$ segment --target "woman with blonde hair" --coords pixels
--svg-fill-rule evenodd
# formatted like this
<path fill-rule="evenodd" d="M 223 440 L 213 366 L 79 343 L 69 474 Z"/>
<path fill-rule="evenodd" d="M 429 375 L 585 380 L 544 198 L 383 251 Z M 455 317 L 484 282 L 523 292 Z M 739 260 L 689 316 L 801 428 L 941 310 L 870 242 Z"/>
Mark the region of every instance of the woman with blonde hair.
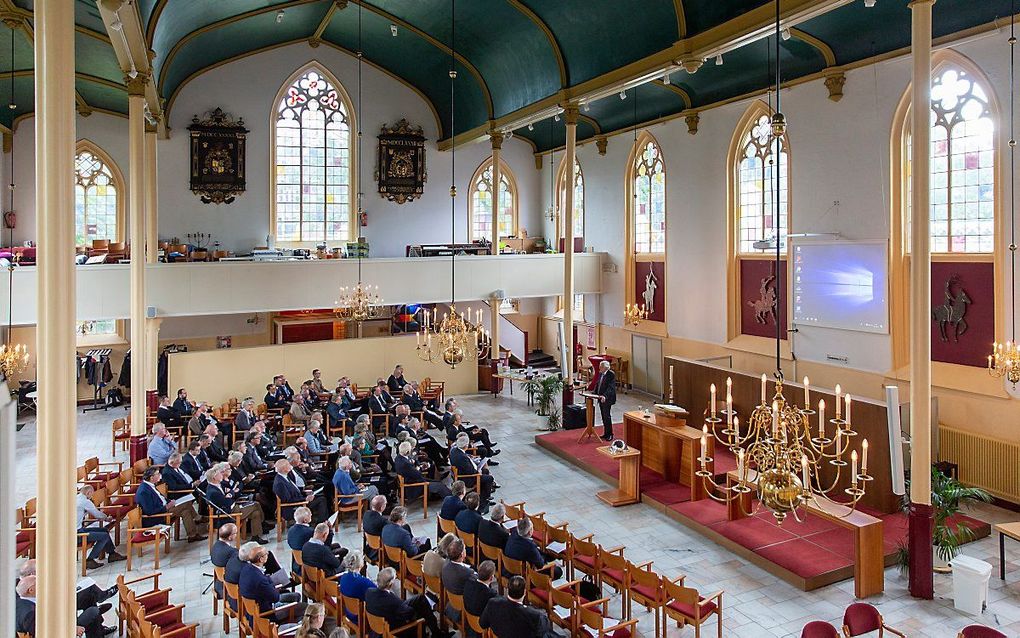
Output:
<path fill-rule="evenodd" d="M 323 604 L 319 603 L 309 603 L 306 608 L 300 624 L 294 638 L 326 638 L 326 635 L 322 629 L 325 619 L 325 609 Z"/>

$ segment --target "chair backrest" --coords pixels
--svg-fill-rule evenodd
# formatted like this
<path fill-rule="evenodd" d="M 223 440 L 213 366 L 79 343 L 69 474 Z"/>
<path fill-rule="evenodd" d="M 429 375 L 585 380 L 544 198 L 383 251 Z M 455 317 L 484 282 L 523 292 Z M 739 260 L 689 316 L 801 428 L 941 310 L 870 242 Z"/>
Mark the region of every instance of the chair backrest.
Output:
<path fill-rule="evenodd" d="M 35 516 L 37 511 L 37 503 L 36 496 L 27 500 L 24 507 L 24 510 L 26 518 L 31 518 Z"/>
<path fill-rule="evenodd" d="M 843 619 L 844 631 L 851 637 L 875 631 L 881 628 L 882 624 L 881 615 L 876 607 L 867 603 L 852 603 L 845 611 Z"/>
<path fill-rule="evenodd" d="M 382 542 L 381 541 L 381 536 L 372 534 L 365 532 L 364 535 L 365 543 L 367 547 L 373 550 L 382 558 L 381 553 Z"/>
<path fill-rule="evenodd" d="M 316 602 L 321 601 L 322 593 L 322 581 L 324 578 L 324 570 L 306 565 L 302 566 L 302 578 L 305 584 L 305 595 Z"/>
<path fill-rule="evenodd" d="M 548 611 L 552 609 L 552 604 L 549 592 L 553 589 L 551 576 L 546 572 L 534 569 L 529 569 L 526 576 L 527 588 L 527 601 L 535 606 Z M 536 589 L 544 592 L 544 596 L 536 593 Z"/>
<path fill-rule="evenodd" d="M 484 638 L 491 635 L 490 631 L 482 628 L 480 624 L 480 617 L 472 614 L 464 610 L 462 613 L 467 628 L 475 634 Z"/>
<path fill-rule="evenodd" d="M 811 621 L 804 626 L 802 630 L 801 638 L 840 638 L 838 631 L 830 624 L 824 621 Z"/>
<path fill-rule="evenodd" d="M 449 520 L 444 518 L 440 516 L 441 517 L 437 517 L 440 530 L 441 530 L 442 534 L 450 533 L 457 534 L 458 532 L 456 525 L 454 520 Z"/>
<path fill-rule="evenodd" d="M 239 597 L 239 608 L 241 612 L 238 616 L 238 622 L 244 628 L 249 635 L 257 636 L 254 630 L 254 624 L 248 621 L 249 618 L 256 618 L 259 614 L 259 607 L 256 600 L 243 597 Z"/>
<path fill-rule="evenodd" d="M 518 520 L 522 518 L 526 515 L 524 508 L 525 502 L 510 504 L 503 501 L 504 506 L 505 508 L 506 518 L 510 520 Z"/>
<path fill-rule="evenodd" d="M 365 634 L 364 602 L 356 598 L 346 596 L 340 593 L 340 608 L 341 606 L 340 620 L 341 624 L 353 631 L 355 636 L 361 636 Z M 354 616 L 354 621 L 348 616 Z"/>
<path fill-rule="evenodd" d="M 501 565 L 502 555 L 502 548 L 495 546 L 489 545 L 478 540 L 477 547 L 478 545 L 481 560 L 488 559 L 496 563 L 497 568 Z"/>
<path fill-rule="evenodd" d="M 128 529 L 136 529 L 144 527 L 142 523 L 142 510 L 138 507 L 134 507 L 127 513 Z"/>
<path fill-rule="evenodd" d="M 602 613 L 602 608 L 598 605 L 581 605 L 577 607 L 575 616 L 581 633 L 593 634 L 597 638 L 601 638 L 604 625 L 604 617 Z M 591 630 L 586 632 L 584 628 Z"/>
<path fill-rule="evenodd" d="M 239 584 L 230 583 L 224 580 L 223 584 L 225 595 L 227 598 L 236 602 L 239 598 Z M 238 615 L 230 606 L 225 604 L 224 608 L 229 610 L 231 615 Z"/>
<path fill-rule="evenodd" d="M 388 622 L 382 617 L 366 612 L 365 614 L 366 624 L 370 632 L 375 635 L 382 636 L 385 638 L 390 635 Z"/>
<path fill-rule="evenodd" d="M 327 617 L 338 618 L 340 613 L 339 590 L 339 584 L 337 580 L 333 578 L 327 578 L 323 575 L 319 582 L 320 601 L 324 606 Z"/>
<path fill-rule="evenodd" d="M 580 539 L 572 536 L 571 546 L 573 554 L 589 557 L 596 560 L 599 558 L 600 550 L 599 546 L 594 541 Z"/>
<path fill-rule="evenodd" d="M 405 553 L 401 548 L 386 546 L 384 546 L 384 553 L 387 564 L 394 567 L 398 573 L 402 573 Z"/>
<path fill-rule="evenodd" d="M 526 575 L 526 569 L 523 561 L 507 557 L 504 552 L 501 559 L 504 571 L 512 575 L 519 575 L 523 577 Z"/>
<path fill-rule="evenodd" d="M 657 597 L 661 597 L 659 592 L 662 592 L 662 577 L 656 572 L 640 568 L 629 562 L 628 567 L 628 573 L 631 583 L 631 588 L 635 587 L 640 587 L 655 591 Z"/>
<path fill-rule="evenodd" d="M 667 600 L 674 600 L 678 602 L 692 607 L 696 606 L 699 601 L 699 595 L 697 590 L 671 581 L 667 578 L 663 578 L 662 580 Z"/>
<path fill-rule="evenodd" d="M 960 631 L 958 638 L 1006 638 L 1006 634 L 1000 632 L 992 628 L 982 625 L 975 625 L 977 624 L 967 626 Z"/>

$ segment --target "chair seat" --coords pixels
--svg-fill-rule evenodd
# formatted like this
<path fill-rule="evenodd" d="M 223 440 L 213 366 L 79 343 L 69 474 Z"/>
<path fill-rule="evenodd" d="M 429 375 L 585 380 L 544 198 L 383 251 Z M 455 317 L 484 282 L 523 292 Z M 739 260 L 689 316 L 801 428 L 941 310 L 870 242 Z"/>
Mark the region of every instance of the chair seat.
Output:
<path fill-rule="evenodd" d="M 631 638 L 631 631 L 626 627 L 615 630 L 610 636 L 610 638 Z M 586 628 L 581 628 L 580 633 L 587 638 L 594 638 L 595 634 Z"/>
<path fill-rule="evenodd" d="M 30 546 L 30 541 L 18 541 L 16 545 L 16 555 L 20 555 L 27 550 Z"/>
<path fill-rule="evenodd" d="M 631 590 L 632 592 L 641 596 L 651 601 L 657 600 L 658 596 L 658 590 L 653 587 L 641 585 L 632 585 Z"/>
<path fill-rule="evenodd" d="M 17 533 L 16 537 L 16 541 L 19 545 L 22 543 L 26 543 L 31 540 L 31 536 L 30 532 L 26 531 L 22 531 Z"/>
<path fill-rule="evenodd" d="M 114 439 L 117 440 L 127 440 L 131 438 L 131 436 L 130 432 L 121 432 L 123 433 L 118 433 L 114 435 Z"/>
<path fill-rule="evenodd" d="M 128 512 L 135 508 L 133 504 L 114 504 L 112 507 L 116 509 L 108 509 L 106 513 L 116 518 L 122 518 L 126 516 Z"/>
<path fill-rule="evenodd" d="M 668 608 L 680 613 L 692 619 L 696 617 L 696 611 L 694 606 L 689 604 L 674 600 L 667 605 Z M 701 598 L 699 601 L 700 613 L 701 618 L 705 618 L 710 614 L 715 611 L 717 606 L 715 602 Z"/>
<path fill-rule="evenodd" d="M 608 568 L 603 568 L 602 573 L 604 576 L 608 576 L 611 581 L 618 582 L 623 582 L 625 575 L 623 570 Z"/>
<path fill-rule="evenodd" d="M 545 603 L 548 603 L 549 596 L 549 592 L 546 590 L 532 587 L 529 592 L 538 598 Z"/>
<path fill-rule="evenodd" d="M 575 555 L 573 559 L 575 563 L 579 563 L 586 566 L 590 568 L 594 568 L 595 564 L 595 557 L 591 556 L 583 555 Z"/>
<path fill-rule="evenodd" d="M 132 543 L 140 544 L 141 543 L 161 541 L 164 537 L 160 534 L 147 534 L 143 532 L 139 532 L 132 535 L 131 540 Z"/>
<path fill-rule="evenodd" d="M 111 505 L 124 506 L 134 506 L 134 502 L 133 491 L 131 494 L 127 494 L 114 496 L 110 499 Z"/>

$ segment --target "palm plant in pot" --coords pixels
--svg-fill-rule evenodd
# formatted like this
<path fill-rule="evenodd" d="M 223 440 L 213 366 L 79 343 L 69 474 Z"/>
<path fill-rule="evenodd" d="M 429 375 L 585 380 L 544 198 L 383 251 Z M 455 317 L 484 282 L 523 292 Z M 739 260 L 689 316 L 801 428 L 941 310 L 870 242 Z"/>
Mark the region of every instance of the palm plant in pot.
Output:
<path fill-rule="evenodd" d="M 547 375 L 543 376 L 531 378 L 524 382 L 524 390 L 533 396 L 537 405 L 536 413 L 540 416 L 550 416 L 556 401 L 560 397 L 563 390 L 563 381 L 559 375 Z"/>
<path fill-rule="evenodd" d="M 970 527 L 956 518 L 963 507 L 979 502 L 992 502 L 992 496 L 986 491 L 980 488 L 966 486 L 956 479 L 945 474 L 936 467 L 931 467 L 931 499 L 934 519 L 933 524 L 933 548 L 935 572 L 949 572 L 948 564 L 959 552 L 961 545 L 974 540 L 974 532 Z M 902 571 L 906 570 L 909 563 L 909 552 L 904 540 L 899 546 L 897 553 L 897 561 Z M 909 480 L 907 494 L 903 497 L 902 508 L 905 513 L 909 508 Z"/>

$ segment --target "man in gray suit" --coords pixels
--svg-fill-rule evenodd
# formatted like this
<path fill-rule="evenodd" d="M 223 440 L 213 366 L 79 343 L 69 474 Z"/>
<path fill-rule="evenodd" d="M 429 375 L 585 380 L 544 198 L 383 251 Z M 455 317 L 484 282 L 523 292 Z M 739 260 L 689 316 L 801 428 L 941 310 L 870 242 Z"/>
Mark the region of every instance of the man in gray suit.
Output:
<path fill-rule="evenodd" d="M 463 596 L 467 582 L 477 577 L 473 569 L 465 563 L 466 557 L 464 541 L 456 537 L 449 545 L 447 549 L 448 559 L 442 568 L 441 577 L 443 588 L 450 593 Z M 447 615 L 455 622 L 459 622 L 459 611 L 448 605 L 446 611 Z"/>

